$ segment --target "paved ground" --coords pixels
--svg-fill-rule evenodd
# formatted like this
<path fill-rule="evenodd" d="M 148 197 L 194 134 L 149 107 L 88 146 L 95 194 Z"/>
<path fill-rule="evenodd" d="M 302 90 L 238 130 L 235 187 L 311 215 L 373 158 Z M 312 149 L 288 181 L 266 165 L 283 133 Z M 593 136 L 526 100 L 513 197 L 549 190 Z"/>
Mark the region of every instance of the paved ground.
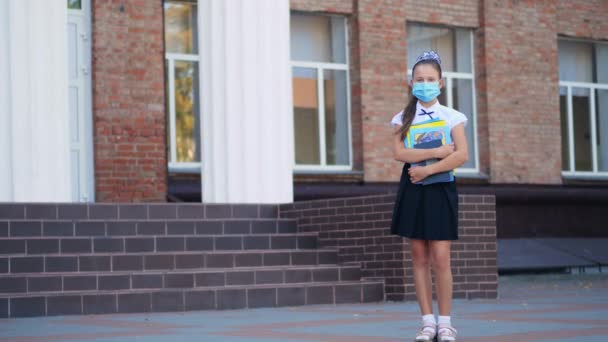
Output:
<path fill-rule="evenodd" d="M 497 239 L 498 265 L 499 272 L 517 272 L 533 270 L 560 269 L 570 269 L 575 272 L 581 269 L 608 269 L 608 238 L 523 238 L 519 239 Z"/>
<path fill-rule="evenodd" d="M 73 316 L 0 320 L 0 341 L 96 341 L 100 342 L 137 341 L 147 342 L 218 341 L 258 342 L 263 341 L 325 341 L 372 342 L 411 341 L 419 323 L 418 307 L 415 302 L 361 305 L 320 306 L 289 308 L 228 311 L 94 316 Z M 454 326 L 459 330 L 459 341 L 473 342 L 482 341 L 608 341 L 608 273 L 593 274 L 558 275 L 501 276 L 499 280 L 499 300 L 455 300 L 452 313 Z"/>

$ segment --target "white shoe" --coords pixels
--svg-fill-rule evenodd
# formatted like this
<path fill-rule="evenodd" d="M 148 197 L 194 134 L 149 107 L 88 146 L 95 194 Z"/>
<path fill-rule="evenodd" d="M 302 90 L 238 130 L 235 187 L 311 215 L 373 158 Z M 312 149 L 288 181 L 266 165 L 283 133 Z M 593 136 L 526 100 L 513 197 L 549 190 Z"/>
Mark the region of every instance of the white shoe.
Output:
<path fill-rule="evenodd" d="M 438 337 L 438 342 L 452 342 L 456 341 L 456 337 L 457 331 L 454 327 L 446 325 L 441 325 L 439 326 Z"/>
<path fill-rule="evenodd" d="M 415 340 L 416 342 L 429 341 L 434 341 L 436 336 L 436 325 L 425 324 L 420 330 L 417 334 Z"/>

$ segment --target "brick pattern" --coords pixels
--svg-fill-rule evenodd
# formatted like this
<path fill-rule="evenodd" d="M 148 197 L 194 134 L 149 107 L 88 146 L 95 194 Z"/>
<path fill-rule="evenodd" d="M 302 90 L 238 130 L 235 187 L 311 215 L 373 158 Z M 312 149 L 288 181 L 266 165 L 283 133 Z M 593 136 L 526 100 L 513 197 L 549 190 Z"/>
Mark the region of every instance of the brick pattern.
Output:
<path fill-rule="evenodd" d="M 26 316 L 245 308 L 276 306 L 373 302 L 384 300 L 384 279 L 364 279 L 359 262 L 339 264 L 337 248 L 320 248 L 317 233 L 299 233 L 296 220 L 278 218 L 278 205 L 154 204 L 0 204 L 0 317 L 21 317 Z"/>
<path fill-rule="evenodd" d="M 226 286 L 255 284 L 259 285 L 305 283 L 315 282 L 320 283 L 328 283 L 340 281 L 353 282 L 360 280 L 360 269 L 358 265 L 346 266 L 324 266 L 315 267 L 295 266 L 288 268 L 264 269 L 251 267 L 229 270 L 202 269 L 176 272 L 157 271 L 151 272 L 125 272 L 73 274 L 44 274 L 26 275 L 14 274 L 0 279 L 0 293 L 26 293 L 35 294 L 41 292 L 81 291 L 94 294 L 96 290 L 119 290 L 195 288 L 217 287 Z"/>
<path fill-rule="evenodd" d="M 566 36 L 598 40 L 608 40 L 608 2 L 601 0 L 571 1 L 564 0 L 559 0 L 557 7 L 557 17 L 555 20 L 557 24 L 558 33 Z"/>
<path fill-rule="evenodd" d="M 316 12 L 322 12 L 338 14 L 351 14 L 353 11 L 353 0 L 290 0 L 290 6 L 291 10 L 299 11 Z"/>
<path fill-rule="evenodd" d="M 416 0 L 407 0 L 402 2 L 405 9 L 406 19 L 413 22 L 424 22 L 424 23 L 466 27 L 479 27 L 479 10 L 480 0 L 458 0 L 454 1 L 432 0 L 427 0 L 422 4 Z"/>
<path fill-rule="evenodd" d="M 166 143 L 163 14 L 162 1 L 127 0 L 119 2 L 109 1 L 93 1 L 93 72 L 92 76 L 93 84 L 94 143 L 95 159 L 96 198 L 97 202 L 165 202 L 167 169 Z"/>
<path fill-rule="evenodd" d="M 363 275 L 369 277 L 380 277 L 385 279 L 387 300 L 415 300 L 415 289 L 410 254 L 407 240 L 390 234 L 390 225 L 395 195 L 390 195 L 370 196 L 342 199 L 307 201 L 281 205 L 279 214 L 283 218 L 297 219 L 299 232 L 318 232 L 321 246 L 338 248 L 339 262 L 361 262 Z M 491 195 L 459 195 L 459 240 L 452 242 L 451 264 L 453 274 L 454 298 L 497 298 L 496 227 L 495 198 Z"/>
<path fill-rule="evenodd" d="M 488 111 L 497 114 L 488 116 L 490 167 L 492 181 L 499 183 L 534 183 L 561 184 L 561 134 L 558 86 L 557 24 L 556 19 L 557 7 L 553 1 L 523 2 L 514 1 L 502 2 L 484 2 L 485 67 L 490 71 L 486 76 Z M 543 160 L 543 167 L 539 167 L 530 161 Z M 525 89 L 525 91 L 511 91 L 514 89 Z M 509 115 L 501 115 L 497 113 L 509 113 Z M 524 151 L 520 146 L 526 146 Z"/>
<path fill-rule="evenodd" d="M 405 93 L 407 69 L 405 44 L 406 30 L 405 19 L 407 15 L 403 2 L 397 1 L 392 2 L 365 0 L 358 0 L 357 5 L 357 26 L 358 46 L 357 57 L 359 65 L 361 120 L 364 180 L 368 182 L 373 181 L 383 181 L 397 178 L 397 163 L 393 160 L 392 153 L 391 134 L 392 130 L 388 124 L 393 115 L 404 107 L 406 99 Z"/>

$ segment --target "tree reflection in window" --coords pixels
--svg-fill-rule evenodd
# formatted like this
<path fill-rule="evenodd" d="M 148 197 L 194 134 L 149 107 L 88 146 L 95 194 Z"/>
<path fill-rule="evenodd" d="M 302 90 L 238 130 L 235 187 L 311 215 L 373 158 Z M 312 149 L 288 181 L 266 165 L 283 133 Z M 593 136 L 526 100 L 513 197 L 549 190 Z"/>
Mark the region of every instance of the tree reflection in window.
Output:
<path fill-rule="evenodd" d="M 73 9 L 80 10 L 81 8 L 81 0 L 67 0 L 68 8 L 69 9 Z"/>
<path fill-rule="evenodd" d="M 165 41 L 167 67 L 172 69 L 173 79 L 168 79 L 168 123 L 170 154 L 170 166 L 179 167 L 178 163 L 200 163 L 200 129 L 198 59 L 198 29 L 197 6 L 196 1 L 176 0 L 164 1 Z M 171 78 L 171 73 L 167 71 L 166 75 Z M 170 136 L 172 131 L 175 133 L 174 137 Z"/>
<path fill-rule="evenodd" d="M 175 61 L 175 99 L 176 121 L 176 132 L 177 162 L 186 162 L 199 161 L 198 144 L 196 137 L 199 137 L 198 130 L 198 93 L 196 85 L 198 82 L 198 67 L 196 62 Z"/>

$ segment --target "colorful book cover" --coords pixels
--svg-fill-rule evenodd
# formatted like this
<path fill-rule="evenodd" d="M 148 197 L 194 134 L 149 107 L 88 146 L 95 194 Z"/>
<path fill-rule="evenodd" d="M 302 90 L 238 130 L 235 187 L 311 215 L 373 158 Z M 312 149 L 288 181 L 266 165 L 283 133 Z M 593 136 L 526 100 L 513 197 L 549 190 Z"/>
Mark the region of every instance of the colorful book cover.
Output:
<path fill-rule="evenodd" d="M 451 171 L 443 171 L 445 172 L 436 173 L 429 176 L 425 178 L 421 181 L 414 184 L 419 184 L 426 185 L 439 182 L 449 182 L 454 180 L 453 175 Z M 441 140 L 435 139 L 437 140 L 431 140 L 414 145 L 414 148 L 434 148 L 442 146 Z M 433 158 L 416 163 L 412 163 L 412 166 L 423 166 L 430 165 L 440 160 Z"/>
<path fill-rule="evenodd" d="M 448 125 L 445 121 L 437 118 L 435 118 L 411 126 L 405 137 L 404 142 L 406 148 L 434 148 L 451 143 L 451 137 Z M 448 182 L 454 180 L 454 170 L 451 170 L 432 175 L 417 183 L 425 185 L 440 182 Z M 432 164 L 440 160 L 436 158 L 427 160 L 416 163 L 411 163 L 412 166 L 423 166 Z"/>

